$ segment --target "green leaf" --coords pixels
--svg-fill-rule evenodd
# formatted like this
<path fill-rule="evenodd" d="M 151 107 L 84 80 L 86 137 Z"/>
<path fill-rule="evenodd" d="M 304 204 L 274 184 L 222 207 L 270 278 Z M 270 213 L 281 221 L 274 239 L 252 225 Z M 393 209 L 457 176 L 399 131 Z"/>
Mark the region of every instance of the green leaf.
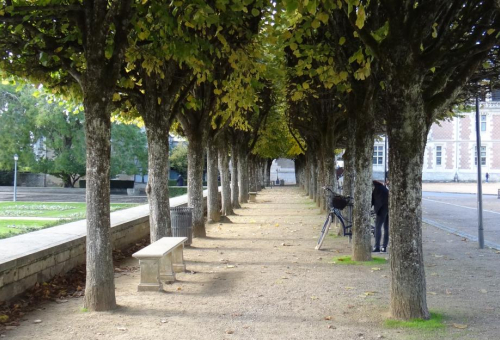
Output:
<path fill-rule="evenodd" d="M 254 8 L 253 8 L 251 12 L 253 16 L 254 16 L 256 17 L 260 15 L 260 11 L 258 9 Z"/>
<path fill-rule="evenodd" d="M 433 38 L 437 38 L 438 32 L 437 33 L 437 28 L 435 28 L 439 25 L 436 23 L 434 23 L 432 27 L 432 36 Z"/>
<path fill-rule="evenodd" d="M 319 28 L 321 24 L 319 20 L 316 19 L 311 23 L 311 27 L 315 29 Z"/>
<path fill-rule="evenodd" d="M 430 67 L 430 71 L 433 73 L 435 73 L 436 68 L 434 67 L 432 67 L 431 69 Z"/>
<path fill-rule="evenodd" d="M 364 26 L 366 15 L 365 10 L 363 5 L 360 5 L 358 9 L 356 22 L 356 26 L 360 29 L 362 29 Z"/>
<path fill-rule="evenodd" d="M 487 32 L 488 35 L 490 35 L 494 33 L 495 31 L 495 29 L 488 29 Z"/>
<path fill-rule="evenodd" d="M 342 45 L 340 46 L 344 45 L 344 44 L 346 40 L 346 38 L 345 37 L 341 37 L 339 40 L 339 45 Z"/>
<path fill-rule="evenodd" d="M 293 50 L 293 51 L 297 49 L 298 47 L 299 46 L 295 43 L 291 43 L 290 46 L 291 50 Z"/>

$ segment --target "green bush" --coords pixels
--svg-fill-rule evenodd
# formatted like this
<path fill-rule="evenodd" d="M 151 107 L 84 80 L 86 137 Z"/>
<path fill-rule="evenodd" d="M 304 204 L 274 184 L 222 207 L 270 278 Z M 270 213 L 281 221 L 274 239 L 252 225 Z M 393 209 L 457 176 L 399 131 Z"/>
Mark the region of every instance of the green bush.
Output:
<path fill-rule="evenodd" d="M 172 199 L 172 197 L 176 197 L 182 195 L 187 194 L 187 187 L 183 187 L 171 186 L 169 188 L 169 195 Z"/>

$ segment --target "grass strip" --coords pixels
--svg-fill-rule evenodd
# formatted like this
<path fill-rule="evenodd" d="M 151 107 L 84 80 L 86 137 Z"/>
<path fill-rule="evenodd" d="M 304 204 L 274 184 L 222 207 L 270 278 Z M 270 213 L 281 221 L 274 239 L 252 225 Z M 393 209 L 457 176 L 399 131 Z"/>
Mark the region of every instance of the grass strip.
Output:
<path fill-rule="evenodd" d="M 353 261 L 351 257 L 352 256 L 338 256 L 333 258 L 331 263 L 335 264 L 348 265 L 364 265 L 371 266 L 375 264 L 386 264 L 387 262 L 388 261 L 384 258 L 378 257 L 372 257 L 372 261 Z"/>

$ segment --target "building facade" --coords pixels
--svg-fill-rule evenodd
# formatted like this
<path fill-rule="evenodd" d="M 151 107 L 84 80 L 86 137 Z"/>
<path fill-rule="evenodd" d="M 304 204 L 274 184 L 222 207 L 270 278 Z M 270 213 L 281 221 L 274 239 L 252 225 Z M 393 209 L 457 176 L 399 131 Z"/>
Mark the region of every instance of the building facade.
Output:
<path fill-rule="evenodd" d="M 438 123 L 433 124 L 428 135 L 424 158 L 423 173 L 423 181 L 477 181 L 477 165 L 478 159 L 476 150 L 475 112 L 461 112 L 458 117 Z M 500 181 L 500 101 L 486 101 L 480 103 L 480 122 L 481 150 L 479 160 L 481 164 L 483 181 L 487 172 L 491 181 Z M 387 154 L 385 148 L 385 139 L 382 137 L 374 142 L 373 165 L 374 179 L 383 179 L 384 167 L 387 161 Z"/>

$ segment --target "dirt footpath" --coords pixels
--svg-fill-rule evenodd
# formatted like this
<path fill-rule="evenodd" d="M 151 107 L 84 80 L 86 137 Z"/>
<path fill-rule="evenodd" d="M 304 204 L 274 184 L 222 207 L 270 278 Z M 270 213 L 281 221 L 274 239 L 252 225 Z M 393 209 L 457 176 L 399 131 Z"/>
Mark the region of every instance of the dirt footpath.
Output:
<path fill-rule="evenodd" d="M 500 332 L 500 255 L 491 250 L 478 251 L 476 245 L 432 227 L 424 227 L 424 242 L 429 306 L 432 311 L 443 314 L 446 325 L 445 330 L 423 333 L 417 330 L 386 328 L 383 321 L 388 317 L 390 270 L 388 264 L 351 266 L 332 263 L 332 257 L 350 253 L 350 246 L 345 238 L 326 237 L 323 251 L 313 250 L 325 216 L 296 187 L 278 187 L 259 192 L 256 203 L 245 204 L 228 223 L 209 225 L 206 239 L 195 239 L 192 247 L 185 250 L 188 272 L 177 275 L 178 281 L 165 287 L 165 292 L 136 292 L 139 281 L 138 263 L 133 259 L 125 260 L 116 272 L 116 292 L 119 308 L 113 312 L 95 313 L 82 311 L 82 299 L 71 299 L 65 303 L 48 303 L 39 310 L 28 315 L 17 329 L 8 331 L 1 337 L 7 339 L 273 339 L 497 339 Z M 467 325 L 465 329 L 454 328 L 453 324 Z"/>

